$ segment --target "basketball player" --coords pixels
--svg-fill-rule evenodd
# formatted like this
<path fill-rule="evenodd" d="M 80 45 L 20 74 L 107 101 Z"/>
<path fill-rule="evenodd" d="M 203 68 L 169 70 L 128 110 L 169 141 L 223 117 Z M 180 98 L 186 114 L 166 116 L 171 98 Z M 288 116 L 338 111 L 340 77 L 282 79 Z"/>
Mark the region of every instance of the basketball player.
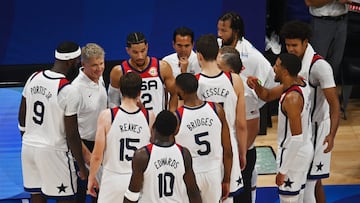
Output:
<path fill-rule="evenodd" d="M 199 98 L 204 101 L 216 102 L 222 104 L 225 112 L 227 122 L 229 127 L 233 156 L 233 160 L 230 183 L 230 198 L 224 201 L 232 201 L 232 197 L 238 194 L 243 185 L 241 170 L 246 167 L 247 136 L 247 132 L 245 116 L 245 104 L 243 83 L 239 75 L 234 73 L 224 72 L 219 69 L 216 60 L 218 53 L 219 47 L 215 36 L 211 34 L 200 36 L 196 41 L 196 46 L 198 59 L 202 72 L 196 75 L 199 82 L 199 85 L 197 93 Z"/>
<path fill-rule="evenodd" d="M 241 197 L 243 200 L 247 199 L 246 202 L 255 202 L 256 186 L 256 179 L 257 177 L 255 165 L 256 163 L 256 151 L 254 143 L 259 130 L 259 101 L 258 97 L 254 91 L 246 85 L 244 85 L 245 98 L 246 118 L 247 127 L 248 131 L 247 140 L 247 149 L 246 157 L 247 163 L 245 168 L 242 172 L 243 179 L 244 185 L 244 189 L 236 199 Z M 248 79 L 245 76 L 241 74 L 242 67 L 242 63 L 239 52 L 234 48 L 230 46 L 225 46 L 219 49 L 219 53 L 217 58 L 217 62 L 220 69 L 227 72 L 233 72 L 240 75 L 240 76 L 244 82 Z"/>
<path fill-rule="evenodd" d="M 74 163 L 74 158 L 76 159 L 79 169 L 79 175 L 82 180 L 87 179 L 87 171 L 81 149 L 81 141 L 78 130 L 77 113 L 80 98 L 77 91 L 66 78 L 71 73 L 78 69 L 78 65 L 80 62 L 81 49 L 75 42 L 62 42 L 55 51 L 55 62 L 53 66 L 50 70 L 40 71 L 31 75 L 24 86 L 19 112 L 19 128 L 22 134 L 22 163 L 23 179 L 25 191 L 30 193 L 32 202 L 44 203 L 49 199 L 54 199 L 60 202 L 75 202 L 75 198 L 77 185 L 77 178 Z"/>
<path fill-rule="evenodd" d="M 199 99 L 197 95 L 198 82 L 195 76 L 190 73 L 182 73 L 176 77 L 176 84 L 179 97 L 184 100 L 184 105 L 176 110 L 176 114 L 180 125 L 178 133 L 175 137 L 177 143 L 189 149 L 193 160 L 193 169 L 196 177 L 196 181 L 200 189 L 203 202 L 212 202 L 226 199 L 229 193 L 230 187 L 230 180 L 232 164 L 232 157 L 233 157 L 228 125 L 226 121 L 225 114 L 221 105 L 213 102 L 205 102 Z M 222 165 L 224 168 L 224 174 L 221 173 Z"/>
<path fill-rule="evenodd" d="M 155 115 L 167 107 L 167 101 L 165 95 L 165 90 L 170 93 L 169 106 L 169 111 L 176 111 L 178 99 L 175 90 L 175 80 L 171 68 L 167 62 L 151 57 L 147 56 L 148 48 L 148 44 L 144 35 L 140 32 L 132 32 L 127 37 L 127 45 L 126 50 L 131 59 L 123 61 L 121 65 L 114 66 L 110 73 L 110 83 L 108 91 L 109 107 L 118 106 L 120 103 L 119 78 L 124 74 L 128 72 L 134 72 L 140 75 L 143 80 L 141 90 L 141 96 L 140 96 L 142 104 L 147 110 L 154 110 Z"/>
<path fill-rule="evenodd" d="M 174 135 L 177 128 L 177 120 L 174 114 L 166 110 L 160 112 L 157 116 L 152 129 L 154 136 L 154 142 L 143 147 L 137 150 L 133 158 L 132 167 L 132 175 L 128 189 L 125 194 L 124 203 L 135 202 L 143 203 L 154 202 L 160 203 L 175 202 L 183 203 L 181 202 L 202 203 L 199 189 L 196 183 L 195 176 L 192 167 L 192 160 L 191 155 L 188 149 L 175 143 L 175 139 Z"/>
<path fill-rule="evenodd" d="M 96 190 L 99 190 L 98 202 L 118 202 L 122 201 L 130 179 L 131 173 L 131 163 L 134 151 L 150 142 L 150 128 L 154 120 L 154 114 L 144 108 L 138 107 L 137 102 L 141 89 L 142 79 L 137 73 L 130 72 L 123 75 L 120 79 L 120 88 L 123 98 L 120 106 L 109 109 L 103 110 L 99 116 L 94 149 L 91 157 L 89 178 L 88 183 L 88 190 L 91 196 L 96 196 Z M 96 176 L 101 164 L 103 165 L 103 173 L 100 186 L 97 181 Z"/>
<path fill-rule="evenodd" d="M 80 135 L 83 143 L 83 151 L 84 157 L 87 162 L 86 164 L 89 166 L 91 153 L 93 150 L 96 131 L 97 118 L 101 111 L 107 108 L 107 94 L 102 75 L 105 67 L 105 58 L 104 60 L 105 53 L 102 47 L 94 43 L 87 43 L 82 49 L 81 61 L 82 65 L 77 76 L 72 83 L 76 87 L 78 88 L 82 101 L 79 106 L 78 113 L 78 122 Z M 87 181 L 78 182 L 78 186 L 77 203 L 85 203 L 86 197 Z M 100 178 L 102 174 L 98 174 L 98 178 Z M 91 202 L 95 202 L 94 198 Z"/>
<path fill-rule="evenodd" d="M 315 192 L 325 203 L 325 195 L 322 186 L 321 179 L 329 177 L 330 169 L 331 151 L 334 145 L 335 136 L 339 125 L 340 111 L 340 105 L 338 97 L 332 69 L 329 63 L 316 53 L 309 42 L 311 35 L 311 30 L 308 24 L 298 21 L 292 21 L 285 24 L 282 28 L 280 34 L 285 41 L 286 48 L 288 52 L 297 55 L 302 61 L 302 67 L 300 73 L 301 76 L 308 79 L 311 89 L 311 109 L 312 135 L 312 141 L 315 148 L 315 154 L 308 176 L 308 180 L 305 189 L 305 193 L 304 200 L 307 202 L 321 202 L 315 200 Z"/>
<path fill-rule="evenodd" d="M 247 81 L 248 85 L 255 90 L 258 96 L 265 101 L 270 101 L 278 98 L 278 95 L 281 95 L 279 102 L 278 127 L 278 151 L 277 156 L 278 172 L 276 176 L 276 183 L 279 189 L 280 202 L 284 203 L 299 202 L 303 202 L 303 196 L 307 173 L 311 163 L 313 154 L 313 146 L 311 142 L 310 104 L 310 88 L 306 81 L 297 76 L 301 68 L 301 60 L 295 55 L 287 53 L 279 54 L 274 67 L 275 80 L 282 85 L 269 89 L 262 87 L 256 77 L 249 77 Z"/>
<path fill-rule="evenodd" d="M 249 76 L 256 76 L 266 88 L 271 88 L 275 86 L 274 79 L 274 74 L 271 65 L 261 52 L 256 49 L 245 37 L 244 24 L 242 17 L 238 14 L 234 12 L 227 12 L 220 16 L 217 21 L 218 43 L 220 47 L 227 46 L 233 47 L 239 52 L 243 67 L 240 74 L 243 80 Z M 254 154 L 256 150 L 253 145 L 254 140 L 259 132 L 260 126 L 260 109 L 266 103 L 259 99 L 246 103 L 247 113 L 248 140 L 247 144 L 248 150 L 248 156 L 254 158 Z M 244 184 L 244 191 L 235 198 L 235 202 L 243 201 L 248 202 L 252 202 L 251 187 L 250 180 L 252 179 L 251 170 L 253 164 L 256 160 L 248 160 L 251 164 L 243 172 Z M 244 98 L 249 99 L 249 96 Z"/>

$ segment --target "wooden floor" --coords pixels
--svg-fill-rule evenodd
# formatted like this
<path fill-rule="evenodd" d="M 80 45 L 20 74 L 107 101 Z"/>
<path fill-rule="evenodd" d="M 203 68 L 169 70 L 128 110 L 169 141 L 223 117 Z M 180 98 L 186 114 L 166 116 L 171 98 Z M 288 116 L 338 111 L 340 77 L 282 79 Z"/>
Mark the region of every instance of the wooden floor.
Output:
<path fill-rule="evenodd" d="M 341 119 L 339 128 L 336 136 L 335 143 L 332 154 L 330 178 L 324 179 L 322 184 L 330 185 L 339 184 L 337 185 L 346 184 L 360 184 L 360 99 L 351 99 L 347 109 L 347 120 Z M 267 135 L 263 136 L 258 136 L 255 142 L 256 146 L 271 145 L 276 153 L 277 149 L 276 136 L 277 122 L 277 116 L 272 116 L 273 127 L 267 129 Z M 257 187 L 271 186 L 275 186 L 275 175 L 258 175 Z"/>

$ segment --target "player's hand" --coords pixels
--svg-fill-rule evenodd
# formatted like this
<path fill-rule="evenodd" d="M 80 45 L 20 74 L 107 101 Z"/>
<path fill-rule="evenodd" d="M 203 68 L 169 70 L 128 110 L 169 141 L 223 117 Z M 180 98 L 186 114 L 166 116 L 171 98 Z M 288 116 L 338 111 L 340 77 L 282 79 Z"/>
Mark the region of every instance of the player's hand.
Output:
<path fill-rule="evenodd" d="M 260 86 L 259 79 L 257 77 L 253 76 L 249 76 L 247 79 L 247 85 L 252 89 L 256 89 L 256 87 Z"/>
<path fill-rule="evenodd" d="M 81 167 L 78 173 L 79 178 L 82 180 L 86 180 L 88 178 L 89 172 L 87 168 L 85 167 Z"/>
<path fill-rule="evenodd" d="M 277 186 L 281 186 L 283 183 L 284 185 L 285 175 L 286 174 L 277 173 L 276 178 L 276 184 Z"/>
<path fill-rule="evenodd" d="M 241 171 L 243 171 L 245 168 L 247 163 L 246 156 L 239 156 L 240 166 Z"/>
<path fill-rule="evenodd" d="M 223 201 L 227 199 L 229 195 L 230 191 L 230 183 L 228 182 L 222 182 L 222 194 L 221 201 Z"/>
<path fill-rule="evenodd" d="M 324 149 L 324 153 L 328 153 L 329 152 L 333 149 L 334 143 L 334 137 L 330 135 L 327 135 L 324 140 L 323 145 L 326 145 L 327 144 L 326 148 Z"/>
<path fill-rule="evenodd" d="M 97 180 L 96 177 L 89 177 L 87 188 L 88 194 L 89 194 L 94 197 L 97 197 L 97 194 L 99 190 L 99 185 Z"/>
<path fill-rule="evenodd" d="M 181 73 L 186 73 L 187 71 L 187 69 L 189 62 L 187 57 L 180 57 L 179 60 L 179 66 L 181 70 Z"/>

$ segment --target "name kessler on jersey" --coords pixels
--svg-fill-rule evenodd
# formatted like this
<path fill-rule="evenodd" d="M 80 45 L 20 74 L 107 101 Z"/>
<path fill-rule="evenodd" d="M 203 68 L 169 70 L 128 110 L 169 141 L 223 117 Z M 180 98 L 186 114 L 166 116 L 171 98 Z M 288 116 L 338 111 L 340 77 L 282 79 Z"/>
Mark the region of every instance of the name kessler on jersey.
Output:
<path fill-rule="evenodd" d="M 49 91 L 48 91 L 46 87 L 40 86 L 34 86 L 30 88 L 32 96 L 33 95 L 37 94 L 45 96 L 45 98 L 49 100 L 52 96 L 52 93 Z"/>
<path fill-rule="evenodd" d="M 211 126 L 213 123 L 213 119 L 205 117 L 206 118 L 194 119 L 196 120 L 189 122 L 190 123 L 186 124 L 187 128 L 191 131 L 196 128 L 200 126 Z"/>
<path fill-rule="evenodd" d="M 142 128 L 143 127 L 137 124 L 129 123 L 125 123 L 121 125 L 119 125 L 119 127 L 121 132 L 125 132 L 130 131 L 138 134 L 141 133 Z"/>
<path fill-rule="evenodd" d="M 218 87 L 214 88 L 207 89 L 202 93 L 201 94 L 204 99 L 206 99 L 212 96 L 221 96 L 226 98 L 229 94 L 229 91 L 226 89 Z"/>
<path fill-rule="evenodd" d="M 168 157 L 164 157 L 162 158 L 157 160 L 153 163 L 156 169 L 158 169 L 162 167 L 163 166 L 169 166 L 175 169 L 178 167 L 179 161 L 176 160 Z"/>

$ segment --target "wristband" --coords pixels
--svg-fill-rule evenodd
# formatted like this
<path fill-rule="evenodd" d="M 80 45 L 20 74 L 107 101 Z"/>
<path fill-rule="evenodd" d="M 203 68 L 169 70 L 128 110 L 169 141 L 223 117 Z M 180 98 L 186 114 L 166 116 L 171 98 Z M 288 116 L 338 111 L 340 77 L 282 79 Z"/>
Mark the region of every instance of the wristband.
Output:
<path fill-rule="evenodd" d="M 138 200 L 140 196 L 140 192 L 133 192 L 128 189 L 127 190 L 124 195 L 128 200 L 133 201 L 134 201 L 134 202 Z"/>
<path fill-rule="evenodd" d="M 18 129 L 23 132 L 25 132 L 25 126 L 20 126 L 22 125 L 18 124 Z"/>

